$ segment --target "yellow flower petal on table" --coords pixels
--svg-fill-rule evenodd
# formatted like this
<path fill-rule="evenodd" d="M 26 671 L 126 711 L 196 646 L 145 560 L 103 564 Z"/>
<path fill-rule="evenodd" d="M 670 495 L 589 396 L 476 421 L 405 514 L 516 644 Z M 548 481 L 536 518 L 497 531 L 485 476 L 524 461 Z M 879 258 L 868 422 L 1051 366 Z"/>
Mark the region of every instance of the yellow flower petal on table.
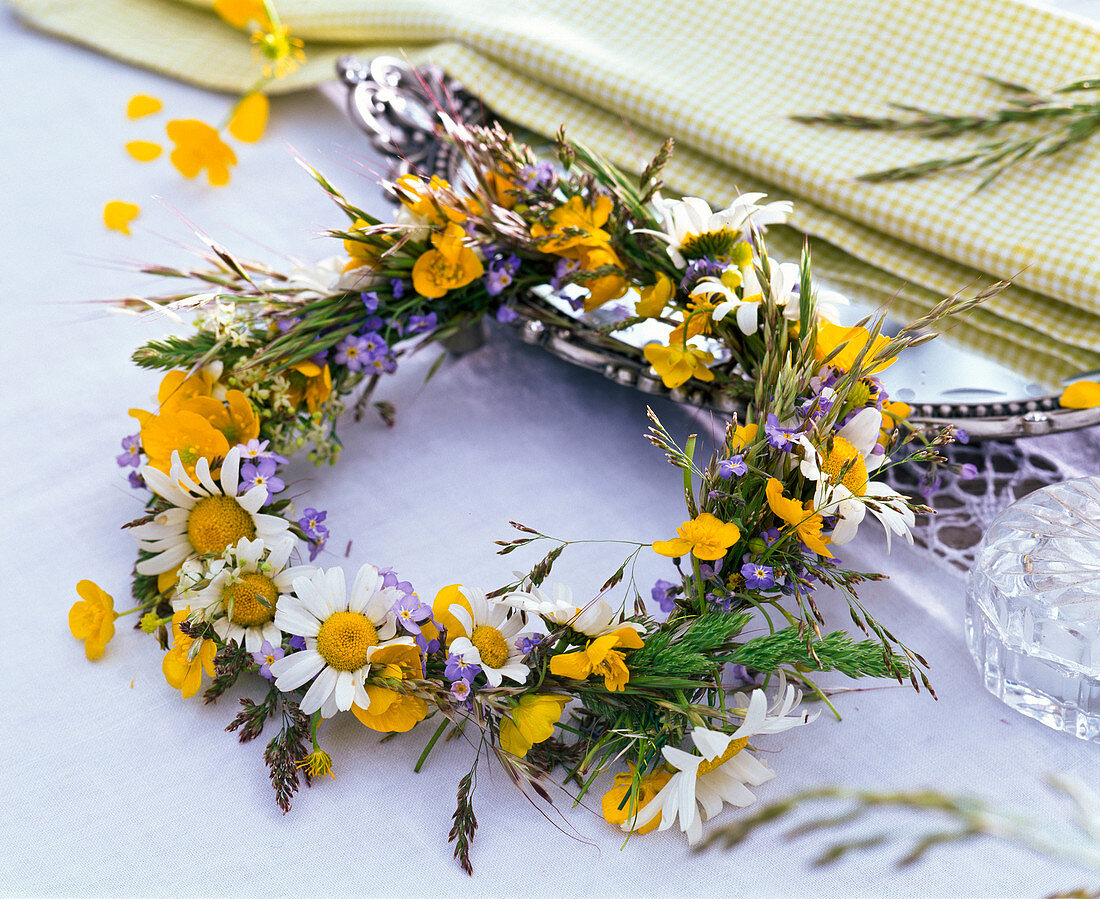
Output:
<path fill-rule="evenodd" d="M 139 94 L 132 97 L 128 102 L 126 111 L 128 116 L 131 120 L 151 115 L 161 110 L 163 106 L 162 102 L 158 99 L 149 95 Z"/>
<path fill-rule="evenodd" d="M 1081 380 L 1068 385 L 1064 390 L 1059 400 L 1060 405 L 1065 408 L 1078 409 L 1085 409 L 1100 406 L 1100 383 L 1088 380 Z"/>
<path fill-rule="evenodd" d="M 822 556 L 833 558 L 827 547 L 830 538 L 822 536 L 821 531 L 823 524 L 822 516 L 813 512 L 812 503 L 803 504 L 784 496 L 782 483 L 774 478 L 769 478 L 765 490 L 768 503 L 774 514 L 795 530 L 796 534 L 808 548 Z"/>
<path fill-rule="evenodd" d="M 269 114 L 269 100 L 263 93 L 255 92 L 243 97 L 237 105 L 228 124 L 228 130 L 237 139 L 246 143 L 258 142 L 264 134 Z"/>
<path fill-rule="evenodd" d="M 843 347 L 829 360 L 828 365 L 841 371 L 849 371 L 860 353 L 868 343 L 871 333 L 865 328 L 858 326 L 847 328 L 821 319 L 818 328 L 817 339 L 815 345 L 815 358 L 821 363 L 836 347 Z M 878 335 L 863 359 L 863 376 L 878 374 L 889 367 L 897 360 L 897 356 L 868 368 L 871 359 L 881 351 L 889 342 L 888 338 Z"/>
<path fill-rule="evenodd" d="M 662 555 L 674 558 L 684 555 L 690 550 L 695 557 L 701 560 L 712 561 L 724 557 L 729 548 L 740 540 L 740 530 L 736 524 L 723 522 L 711 513 L 704 512 L 689 521 L 685 521 L 677 530 L 678 537 L 665 541 L 657 541 L 652 544 L 654 551 Z"/>
<path fill-rule="evenodd" d="M 459 583 L 445 587 L 439 590 L 433 602 L 433 617 L 436 622 L 446 628 L 446 645 L 448 646 L 458 637 L 469 637 L 464 628 L 449 610 L 451 605 L 461 605 L 473 617 L 473 610 L 468 600 L 461 591 Z"/>
<path fill-rule="evenodd" d="M 140 209 L 137 205 L 115 200 L 109 202 L 105 205 L 103 215 L 105 224 L 108 229 L 115 230 L 127 235 L 131 233 L 129 225 L 140 213 Z"/>
<path fill-rule="evenodd" d="M 111 640 L 115 632 L 114 620 L 118 615 L 114 612 L 113 598 L 92 581 L 85 579 L 78 582 L 76 589 L 81 599 L 71 607 L 68 616 L 68 621 L 71 633 L 76 638 L 84 641 L 86 657 L 90 660 L 100 658 L 105 650 L 106 643 Z"/>
<path fill-rule="evenodd" d="M 215 641 L 206 639 L 198 641 L 182 632 L 180 625 L 190 614 L 190 607 L 175 613 L 172 618 L 174 643 L 170 650 L 166 653 L 162 662 L 162 670 L 168 685 L 181 691 L 182 698 L 189 698 L 197 693 L 201 685 L 203 671 L 210 677 L 215 677 L 214 659 L 217 649 Z M 200 642 L 198 649 L 194 649 L 195 642 Z"/>
<path fill-rule="evenodd" d="M 634 818 L 639 810 L 650 802 L 671 778 L 672 773 L 663 765 L 641 778 L 636 799 L 629 799 L 634 778 L 634 765 L 630 771 L 616 774 L 611 787 L 603 796 L 601 805 L 603 815 L 609 823 L 621 826 L 628 820 Z M 659 812 L 653 819 L 633 832 L 641 835 L 657 828 L 661 822 L 661 816 Z"/>
<path fill-rule="evenodd" d="M 208 182 L 214 186 L 221 186 L 229 182 L 229 167 L 237 164 L 237 158 L 232 149 L 223 142 L 217 130 L 198 120 L 171 120 L 166 127 L 168 137 L 177 145 L 170 155 L 170 160 L 180 173 L 189 178 L 196 177 L 202 170 L 206 169 Z"/>
<path fill-rule="evenodd" d="M 264 5 L 263 0 L 214 0 L 213 9 L 220 17 L 234 28 L 243 29 L 254 23 L 266 28 L 271 24 Z"/>
<path fill-rule="evenodd" d="M 569 697 L 547 694 L 527 694 L 520 698 L 516 707 L 512 709 L 510 717 L 503 718 L 500 724 L 500 746 L 517 757 L 524 757 L 533 745 L 549 739 L 553 735 L 554 726 L 560 719 L 565 706 L 569 702 Z"/>
<path fill-rule="evenodd" d="M 640 292 L 640 298 L 636 304 L 636 315 L 652 318 L 658 318 L 674 296 L 674 285 L 671 278 L 659 271 L 656 283 L 642 288 Z"/>
<path fill-rule="evenodd" d="M 160 156 L 162 152 L 162 147 L 158 144 L 146 141 L 131 141 L 125 144 L 125 148 L 131 157 L 140 162 L 146 162 L 154 160 Z"/>

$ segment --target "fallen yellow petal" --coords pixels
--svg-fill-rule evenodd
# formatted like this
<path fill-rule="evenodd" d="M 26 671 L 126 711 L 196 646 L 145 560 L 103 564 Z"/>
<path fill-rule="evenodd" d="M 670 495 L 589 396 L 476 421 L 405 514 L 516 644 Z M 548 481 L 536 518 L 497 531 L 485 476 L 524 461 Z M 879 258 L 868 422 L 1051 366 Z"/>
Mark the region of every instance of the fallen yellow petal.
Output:
<path fill-rule="evenodd" d="M 228 124 L 228 129 L 233 136 L 242 142 L 251 143 L 259 141 L 264 134 L 269 112 L 269 103 L 267 98 L 263 93 L 256 92 L 247 95 L 239 102 Z"/>
<path fill-rule="evenodd" d="M 142 162 L 152 161 L 161 155 L 162 151 L 162 147 L 158 144 L 146 141 L 130 141 L 125 146 L 128 153 L 136 160 Z"/>
<path fill-rule="evenodd" d="M 1085 409 L 1100 406 L 1100 383 L 1088 380 L 1083 380 L 1067 385 L 1060 398 L 1060 405 L 1065 408 L 1078 409 Z"/>
<path fill-rule="evenodd" d="M 160 111 L 163 105 L 159 99 L 148 95 L 140 94 L 132 97 L 127 104 L 127 116 L 132 120 L 153 114 Z"/>
<path fill-rule="evenodd" d="M 127 235 L 131 233 L 129 225 L 140 213 L 140 209 L 137 205 L 115 200 L 108 202 L 104 208 L 104 223 L 108 229 L 115 230 Z"/>

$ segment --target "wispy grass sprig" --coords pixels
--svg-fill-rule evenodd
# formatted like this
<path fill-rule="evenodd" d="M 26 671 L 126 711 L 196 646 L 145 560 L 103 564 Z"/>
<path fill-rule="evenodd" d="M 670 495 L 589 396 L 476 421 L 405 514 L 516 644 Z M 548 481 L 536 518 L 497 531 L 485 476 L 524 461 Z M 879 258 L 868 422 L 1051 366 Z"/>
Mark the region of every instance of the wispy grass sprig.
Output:
<path fill-rule="evenodd" d="M 1007 95 L 1003 106 L 988 113 L 953 114 L 897 103 L 888 105 L 902 115 L 876 116 L 839 112 L 791 116 L 795 122 L 865 131 L 908 133 L 932 139 L 945 139 L 965 135 L 992 135 L 1011 128 L 1025 128 L 1025 134 L 981 141 L 971 149 L 955 154 L 859 175 L 858 180 L 873 183 L 904 181 L 952 171 L 970 171 L 984 174 L 975 190 L 980 191 L 1009 169 L 1026 161 L 1048 158 L 1077 146 L 1100 132 L 1100 100 L 1076 100 L 1073 95 L 1100 90 L 1100 79 L 1092 78 L 1077 81 L 1047 93 L 989 76 L 983 76 L 985 80 L 999 88 Z"/>

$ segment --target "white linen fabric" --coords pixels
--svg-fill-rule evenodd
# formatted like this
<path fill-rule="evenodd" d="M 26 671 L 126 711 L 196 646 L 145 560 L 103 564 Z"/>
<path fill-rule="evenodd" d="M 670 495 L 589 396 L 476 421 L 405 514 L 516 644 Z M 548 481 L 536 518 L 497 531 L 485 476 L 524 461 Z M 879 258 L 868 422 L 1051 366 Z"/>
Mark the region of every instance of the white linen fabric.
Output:
<path fill-rule="evenodd" d="M 113 262 L 187 261 L 188 220 L 242 255 L 315 258 L 339 249 L 317 235 L 341 216 L 292 161 L 286 143 L 305 154 L 354 197 L 381 213 L 382 199 L 348 157 L 382 168 L 340 113 L 315 95 L 278 98 L 265 141 L 242 150 L 231 184 L 221 190 L 185 181 L 164 160 L 143 166 L 125 156 L 124 141 L 159 135 L 166 117 L 220 118 L 228 101 L 23 30 L 7 10 L 0 10 L 4 145 L 3 446 L 10 498 L 3 537 L 0 623 L 4 710 L 0 741 L 0 893 L 15 895 L 539 895 L 964 896 L 1040 895 L 1090 882 L 1087 872 L 984 840 L 944 849 L 906 872 L 893 869 L 900 849 L 882 850 L 820 870 L 809 865 L 823 839 L 785 843 L 771 830 L 735 851 L 694 854 L 674 831 L 624 841 L 598 814 L 598 790 L 576 809 L 560 791 L 547 818 L 494 768 L 482 769 L 474 802 L 479 821 L 472 880 L 460 871 L 446 842 L 457 784 L 474 753 L 464 740 L 439 745 L 419 775 L 411 769 L 429 734 L 418 731 L 383 742 L 348 715 L 323 725 L 320 737 L 334 758 L 336 778 L 300 792 L 286 817 L 276 808 L 261 756 L 267 736 L 245 746 L 223 732 L 245 687 L 210 706 L 182 698 L 163 681 L 156 644 L 123 619 L 102 660 L 90 664 L 65 624 L 77 580 L 93 578 L 125 609 L 133 540 L 118 525 L 137 516 L 140 502 L 113 464 L 120 438 L 137 429 L 125 410 L 149 404 L 160 377 L 128 363 L 134 346 L 178 327 L 160 317 L 122 318 L 89 301 L 163 287 Z M 569 366 L 506 337 L 444 366 L 426 387 L 429 354 L 405 363 L 379 392 L 399 409 L 393 430 L 372 418 L 342 427 L 347 448 L 336 470 L 313 470 L 303 459 L 290 468 L 291 491 L 305 504 L 328 509 L 333 538 L 322 565 L 391 564 L 427 598 L 448 583 L 501 584 L 523 556 L 495 557 L 491 540 L 508 537 L 511 518 L 563 537 L 667 538 L 684 516 L 677 475 L 642 438 L 647 400 L 677 437 L 714 424 Z M 1040 778 L 1056 770 L 1097 783 L 1097 747 L 1051 731 L 1005 708 L 982 689 L 962 637 L 963 582 L 900 545 L 889 560 L 871 521 L 845 554 L 854 565 L 888 569 L 893 579 L 862 591 L 877 616 L 929 658 L 940 701 L 889 685 L 837 696 L 844 723 L 828 718 L 759 744 L 777 777 L 757 792 L 764 802 L 819 784 L 904 789 L 929 785 L 1017 804 L 1040 818 L 1062 812 Z M 581 591 L 595 588 L 621 560 L 613 547 L 567 550 L 557 573 Z M 101 209 L 111 198 L 138 202 L 143 210 L 130 240 L 101 228 Z M 129 123 L 125 101 L 141 91 L 163 98 L 166 116 Z M 891 814 L 852 832 L 916 832 L 913 818 Z M 670 571 L 666 561 L 645 553 L 637 571 L 642 591 Z"/>

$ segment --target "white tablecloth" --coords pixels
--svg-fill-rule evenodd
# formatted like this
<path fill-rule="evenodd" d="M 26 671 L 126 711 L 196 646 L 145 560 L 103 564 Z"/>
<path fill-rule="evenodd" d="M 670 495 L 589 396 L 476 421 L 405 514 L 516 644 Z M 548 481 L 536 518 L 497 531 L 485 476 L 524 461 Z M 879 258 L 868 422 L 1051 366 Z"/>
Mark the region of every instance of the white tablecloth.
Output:
<path fill-rule="evenodd" d="M 356 199 L 381 212 L 381 199 L 358 165 L 382 168 L 341 113 L 314 93 L 278 99 L 266 140 L 243 150 L 228 188 L 186 182 L 162 160 L 145 166 L 128 159 L 125 140 L 162 137 L 163 117 L 129 122 L 123 110 L 130 95 L 146 91 L 164 99 L 166 116 L 219 120 L 228 101 L 26 31 L 5 9 L 0 12 L 4 97 L 3 328 L 3 444 L 9 499 L 4 532 L 0 643 L 5 713 L 0 734 L 0 894 L 384 895 L 1040 895 L 1090 882 L 1086 872 L 984 840 L 944 849 L 905 873 L 891 867 L 901 850 L 875 852 L 823 870 L 809 867 L 821 840 L 784 843 L 773 831 L 730 853 L 692 854 L 678 832 L 623 841 L 597 814 L 558 795 L 557 827 L 492 768 L 479 777 L 473 880 L 458 870 L 446 842 L 458 779 L 469 767 L 473 748 L 462 741 L 439 746 L 419 776 L 411 768 L 429 734 L 418 731 L 383 743 L 349 716 L 323 726 L 321 737 L 334 759 L 336 778 L 301 792 L 285 818 L 276 808 L 261 757 L 265 737 L 244 746 L 222 731 L 245 688 L 210 706 L 184 700 L 163 681 L 157 647 L 123 620 L 103 659 L 90 664 L 65 623 L 78 579 L 95 579 L 126 609 L 133 540 L 118 526 L 139 514 L 139 501 L 113 463 L 122 436 L 136 430 L 125 410 L 148 405 L 160 377 L 129 364 L 132 348 L 173 329 L 164 319 L 122 317 L 91 301 L 158 288 L 126 263 L 187 260 L 190 221 L 238 253 L 271 258 L 327 256 L 339 248 L 318 235 L 342 217 L 291 159 L 288 145 L 303 153 Z M 337 471 L 294 465 L 292 492 L 328 512 L 333 535 L 324 563 L 392 565 L 426 597 L 455 580 L 493 587 L 509 578 L 513 558 L 495 557 L 491 540 L 509 537 L 509 518 L 567 537 L 662 538 L 683 519 L 679 477 L 643 439 L 646 398 L 505 338 L 451 361 L 425 386 L 428 357 L 406 364 L 379 392 L 399 408 L 395 429 L 374 418 L 342 427 L 347 447 Z M 1097 747 L 1051 731 L 997 703 L 980 685 L 962 636 L 963 584 L 902 544 L 886 564 L 893 580 L 863 591 L 879 618 L 929 658 L 940 700 L 893 687 L 840 695 L 843 724 L 829 718 L 763 743 L 777 778 L 757 791 L 762 801 L 823 784 L 972 791 L 1046 815 L 1060 811 L 1040 778 L 1054 769 L 1097 782 Z M 595 588 L 619 562 L 613 547 L 566 552 L 558 573 L 582 590 Z M 130 240 L 102 228 L 101 207 L 112 198 L 140 203 L 143 211 Z M 846 554 L 854 564 L 879 567 L 884 543 L 871 524 Z M 666 402 L 655 407 L 675 436 L 710 426 Z M 643 589 L 670 570 L 650 553 L 638 567 Z M 913 832 L 910 818 L 886 815 L 861 832 L 887 827 Z M 598 791 L 585 804 L 598 811 Z"/>

